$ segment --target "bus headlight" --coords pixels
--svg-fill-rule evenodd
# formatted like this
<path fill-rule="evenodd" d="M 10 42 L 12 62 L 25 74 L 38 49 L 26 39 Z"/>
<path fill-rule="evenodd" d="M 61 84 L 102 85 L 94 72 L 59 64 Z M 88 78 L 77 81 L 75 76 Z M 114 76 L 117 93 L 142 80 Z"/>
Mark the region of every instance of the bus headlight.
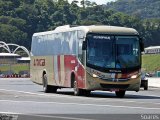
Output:
<path fill-rule="evenodd" d="M 98 76 L 96 74 L 92 74 L 92 77 L 97 78 Z"/>
<path fill-rule="evenodd" d="M 138 75 L 132 75 L 131 78 L 134 79 L 138 77 Z"/>

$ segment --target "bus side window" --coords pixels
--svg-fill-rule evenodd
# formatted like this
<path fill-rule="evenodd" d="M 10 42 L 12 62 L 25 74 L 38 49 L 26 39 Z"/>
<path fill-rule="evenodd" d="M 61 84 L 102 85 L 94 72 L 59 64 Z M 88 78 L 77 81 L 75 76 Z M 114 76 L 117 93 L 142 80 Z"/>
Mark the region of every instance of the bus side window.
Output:
<path fill-rule="evenodd" d="M 80 41 L 79 39 L 78 50 L 78 58 L 83 65 L 85 64 L 84 61 L 85 63 L 84 58 L 85 58 L 84 55 L 84 50 L 86 50 L 86 45 L 87 47 L 85 40 L 84 42 L 82 38 Z"/>

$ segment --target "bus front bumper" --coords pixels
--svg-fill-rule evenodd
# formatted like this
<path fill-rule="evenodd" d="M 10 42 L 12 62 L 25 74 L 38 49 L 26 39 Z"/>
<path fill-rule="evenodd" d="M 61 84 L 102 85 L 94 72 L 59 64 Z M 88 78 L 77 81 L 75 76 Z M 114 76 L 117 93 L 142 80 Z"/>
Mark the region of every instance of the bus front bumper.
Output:
<path fill-rule="evenodd" d="M 88 76 L 87 85 L 86 83 L 87 87 L 86 85 L 87 88 L 85 89 L 94 90 L 104 90 L 108 91 L 119 90 L 134 91 L 138 92 L 140 88 L 141 81 L 141 77 L 140 76 L 136 78 L 132 79 L 108 79 L 94 78 L 90 76 Z"/>

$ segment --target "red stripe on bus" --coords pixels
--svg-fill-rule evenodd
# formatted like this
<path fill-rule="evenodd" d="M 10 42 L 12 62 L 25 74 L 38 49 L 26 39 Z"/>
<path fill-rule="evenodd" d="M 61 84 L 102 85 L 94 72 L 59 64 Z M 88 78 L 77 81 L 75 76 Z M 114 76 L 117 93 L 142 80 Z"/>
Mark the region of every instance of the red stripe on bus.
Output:
<path fill-rule="evenodd" d="M 60 61 L 60 56 L 61 55 L 57 56 L 58 69 L 58 71 L 59 82 L 61 85 L 61 74 Z"/>

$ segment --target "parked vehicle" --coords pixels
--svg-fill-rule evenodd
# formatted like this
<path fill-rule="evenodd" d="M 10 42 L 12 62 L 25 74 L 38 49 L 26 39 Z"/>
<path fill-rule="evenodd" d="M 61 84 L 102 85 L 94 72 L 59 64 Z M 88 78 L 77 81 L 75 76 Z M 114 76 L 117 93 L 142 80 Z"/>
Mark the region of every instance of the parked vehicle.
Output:
<path fill-rule="evenodd" d="M 144 74 L 148 77 L 152 77 L 152 75 L 153 74 L 149 73 Z"/>
<path fill-rule="evenodd" d="M 19 74 L 22 78 L 25 78 L 30 77 L 29 72 L 30 71 L 25 70 L 24 71 L 20 71 Z"/>

